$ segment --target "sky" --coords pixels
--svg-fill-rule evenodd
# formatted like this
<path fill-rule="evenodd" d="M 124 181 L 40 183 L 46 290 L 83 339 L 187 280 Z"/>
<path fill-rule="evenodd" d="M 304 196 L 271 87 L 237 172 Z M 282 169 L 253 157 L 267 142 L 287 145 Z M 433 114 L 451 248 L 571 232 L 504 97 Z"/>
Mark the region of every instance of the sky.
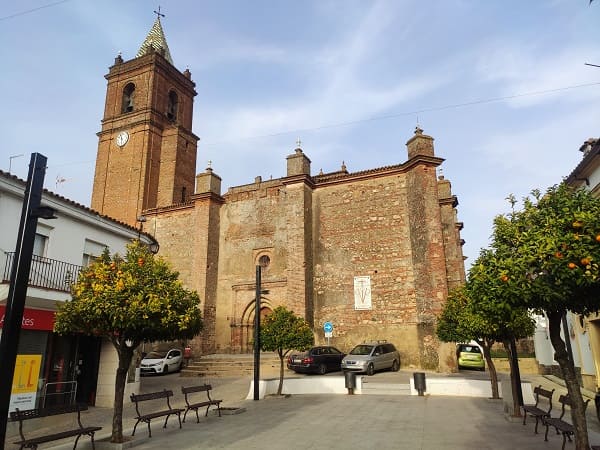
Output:
<path fill-rule="evenodd" d="M 489 242 L 494 216 L 510 211 L 506 197 L 512 193 L 520 200 L 535 188 L 543 190 L 565 178 L 583 158 L 578 149 L 587 138 L 600 136 L 600 68 L 584 64 L 600 64 L 600 3 L 583 0 L 450 0 L 425 2 L 409 0 L 161 0 L 162 24 L 176 68 L 189 69 L 196 84 L 193 130 L 199 139 L 196 173 L 204 171 L 210 160 L 213 170 L 223 179 L 223 194 L 230 187 L 254 182 L 256 176 L 279 178 L 286 175 L 286 156 L 292 154 L 298 138 L 312 163 L 312 173 L 337 171 L 343 162 L 351 172 L 404 163 L 408 157 L 405 144 L 418 124 L 434 141 L 436 155 L 445 159 L 442 169 L 458 199 L 458 219 L 465 224 L 462 234 L 467 269 Z M 0 169 L 26 179 L 31 152 L 39 152 L 48 158 L 45 188 L 89 207 L 98 139 L 106 92 L 105 75 L 120 51 L 124 60 L 133 59 L 156 18 L 157 4 L 140 0 L 23 0 L 3 3 L 0 18 L 2 108 L 0 112 Z"/>

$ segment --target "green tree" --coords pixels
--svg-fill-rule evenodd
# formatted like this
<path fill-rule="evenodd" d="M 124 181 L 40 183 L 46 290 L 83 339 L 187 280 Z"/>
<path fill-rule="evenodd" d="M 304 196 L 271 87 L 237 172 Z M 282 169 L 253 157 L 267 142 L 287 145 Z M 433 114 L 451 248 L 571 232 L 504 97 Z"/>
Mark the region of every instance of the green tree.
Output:
<path fill-rule="evenodd" d="M 486 297 L 485 293 L 477 292 L 468 280 L 467 284 L 450 292 L 448 299 L 438 319 L 437 330 L 437 336 L 444 342 L 467 342 L 474 340 L 482 347 L 484 356 L 490 375 L 492 398 L 499 398 L 497 372 L 491 356 L 491 347 L 496 341 L 505 344 L 512 339 L 518 339 L 532 335 L 534 331 L 534 321 L 524 308 L 499 309 L 494 301 Z M 474 266 L 475 270 L 480 262 L 487 256 L 487 251 L 483 251 Z M 511 377 L 514 378 L 514 370 L 511 370 Z M 480 299 L 477 295 L 482 295 L 485 299 Z M 518 404 L 515 410 L 519 411 Z M 516 395 L 512 398 L 517 399 Z"/>
<path fill-rule="evenodd" d="M 172 340 L 193 337 L 203 329 L 198 295 L 183 288 L 178 278 L 178 273 L 171 270 L 166 262 L 150 253 L 147 247 L 138 241 L 128 244 L 125 258 L 117 254 L 110 256 L 108 249 L 97 259 L 81 271 L 78 280 L 72 287 L 72 300 L 65 302 L 57 311 L 54 331 L 62 335 L 76 333 L 107 337 L 118 353 L 118 368 L 116 373 L 114 407 L 111 442 L 123 443 L 123 429 L 122 425 L 123 399 L 127 373 L 135 350 L 142 341 Z"/>
<path fill-rule="evenodd" d="M 532 193 L 533 198 L 524 199 L 522 210 L 496 218 L 492 245 L 501 257 L 495 262 L 496 279 L 503 277 L 504 298 L 513 305 L 543 311 L 548 318 L 550 338 L 573 405 L 571 412 L 577 450 L 585 450 L 589 446 L 584 405 L 573 361 L 561 336 L 561 321 L 568 311 L 583 315 L 597 312 L 600 308 L 600 273 L 598 263 L 600 259 L 600 200 L 583 189 L 574 189 L 563 183 L 548 189 L 543 196 L 538 190 Z"/>
<path fill-rule="evenodd" d="M 284 358 L 292 349 L 303 351 L 309 349 L 314 343 L 314 335 L 309 325 L 303 318 L 296 316 L 293 312 L 282 306 L 280 306 L 274 309 L 272 313 L 266 316 L 260 328 L 260 337 L 261 349 L 264 351 L 273 351 L 277 353 L 280 359 L 280 379 L 277 394 L 281 396 L 282 392 L 284 375 Z"/>
<path fill-rule="evenodd" d="M 471 308 L 476 312 L 475 331 L 481 333 L 482 339 L 491 344 L 486 347 L 482 346 L 486 354 L 486 360 L 491 359 L 490 348 L 494 342 L 502 343 L 509 356 L 509 360 L 513 403 L 513 410 L 516 415 L 520 414 L 519 396 L 517 392 L 519 379 L 516 374 L 518 369 L 515 365 L 518 356 L 513 354 L 513 345 L 517 340 L 531 336 L 535 330 L 535 322 L 527 308 L 512 303 L 512 299 L 506 289 L 507 276 L 501 270 L 499 276 L 496 263 L 498 259 L 498 252 L 494 250 L 483 249 L 470 270 L 466 286 L 471 303 Z"/>

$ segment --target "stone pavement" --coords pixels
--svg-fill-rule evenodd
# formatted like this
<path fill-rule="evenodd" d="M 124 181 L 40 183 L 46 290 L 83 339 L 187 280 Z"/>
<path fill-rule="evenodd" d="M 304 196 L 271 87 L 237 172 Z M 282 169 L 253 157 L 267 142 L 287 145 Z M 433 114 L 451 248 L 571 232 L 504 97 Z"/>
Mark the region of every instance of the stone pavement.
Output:
<path fill-rule="evenodd" d="M 245 400 L 251 378 L 211 379 L 180 378 L 177 373 L 158 377 L 146 377 L 142 379 L 142 393 L 170 387 L 175 393 L 176 405 L 184 403 L 179 386 L 197 384 L 205 381 L 213 383 L 214 397 L 223 399 L 225 407 L 244 407 L 246 412 L 220 417 L 212 414 L 196 423 L 195 416 L 189 416 L 180 431 L 176 418 L 171 417 L 166 429 L 162 428 L 162 420 L 156 419 L 152 424 L 153 438 L 148 438 L 146 424 L 140 424 L 136 432 L 135 445 L 142 449 L 162 449 L 170 447 L 180 449 L 338 449 L 368 448 L 389 449 L 561 449 L 562 437 L 551 433 L 546 443 L 542 434 L 534 435 L 532 422 L 523 427 L 521 420 L 507 420 L 504 414 L 502 401 L 470 397 L 373 395 L 293 395 L 283 398 L 269 397 L 259 401 Z M 92 408 L 82 419 L 84 425 L 103 425 L 97 439 L 110 435 L 112 412 L 111 408 Z M 588 427 L 591 444 L 600 444 L 600 430 L 592 401 L 588 413 Z M 369 378 L 382 382 L 408 382 L 413 372 L 401 371 L 397 373 L 381 373 Z M 124 404 L 124 434 L 130 436 L 134 423 L 134 410 L 127 400 Z M 557 393 L 565 388 L 544 377 L 527 375 L 522 379 L 557 389 Z M 60 445 L 46 445 L 41 448 L 71 449 L 72 439 Z M 88 438 L 81 438 L 78 449 L 91 449 Z M 484 377 L 488 374 L 462 373 L 453 376 Z M 574 450 L 574 444 L 567 443 L 566 450 Z M 443 376 L 427 373 L 428 377 Z"/>

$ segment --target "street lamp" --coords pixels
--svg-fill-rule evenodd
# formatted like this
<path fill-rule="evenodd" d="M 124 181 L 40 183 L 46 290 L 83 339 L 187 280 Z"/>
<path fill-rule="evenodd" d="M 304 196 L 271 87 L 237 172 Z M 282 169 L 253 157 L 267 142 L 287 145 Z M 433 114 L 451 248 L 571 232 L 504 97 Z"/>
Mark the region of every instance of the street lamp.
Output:
<path fill-rule="evenodd" d="M 256 265 L 256 280 L 255 303 L 254 334 L 254 383 L 253 400 L 259 400 L 260 362 L 260 321 L 261 299 L 261 294 L 268 294 L 270 291 L 261 289 L 261 265 Z"/>

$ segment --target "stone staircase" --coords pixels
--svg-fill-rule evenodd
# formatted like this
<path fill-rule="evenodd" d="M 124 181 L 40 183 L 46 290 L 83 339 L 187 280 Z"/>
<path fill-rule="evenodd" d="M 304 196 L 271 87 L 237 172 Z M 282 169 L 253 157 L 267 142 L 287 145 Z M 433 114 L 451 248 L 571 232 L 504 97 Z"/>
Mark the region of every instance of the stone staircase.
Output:
<path fill-rule="evenodd" d="M 181 377 L 228 377 L 253 376 L 254 370 L 254 355 L 250 354 L 212 354 L 210 355 L 205 355 L 190 361 L 189 365 L 181 370 Z M 279 374 L 280 362 L 279 357 L 273 353 L 261 353 L 260 359 L 261 365 L 260 372 L 261 378 L 268 376 L 274 376 Z M 284 361 L 284 370 L 286 370 Z"/>

